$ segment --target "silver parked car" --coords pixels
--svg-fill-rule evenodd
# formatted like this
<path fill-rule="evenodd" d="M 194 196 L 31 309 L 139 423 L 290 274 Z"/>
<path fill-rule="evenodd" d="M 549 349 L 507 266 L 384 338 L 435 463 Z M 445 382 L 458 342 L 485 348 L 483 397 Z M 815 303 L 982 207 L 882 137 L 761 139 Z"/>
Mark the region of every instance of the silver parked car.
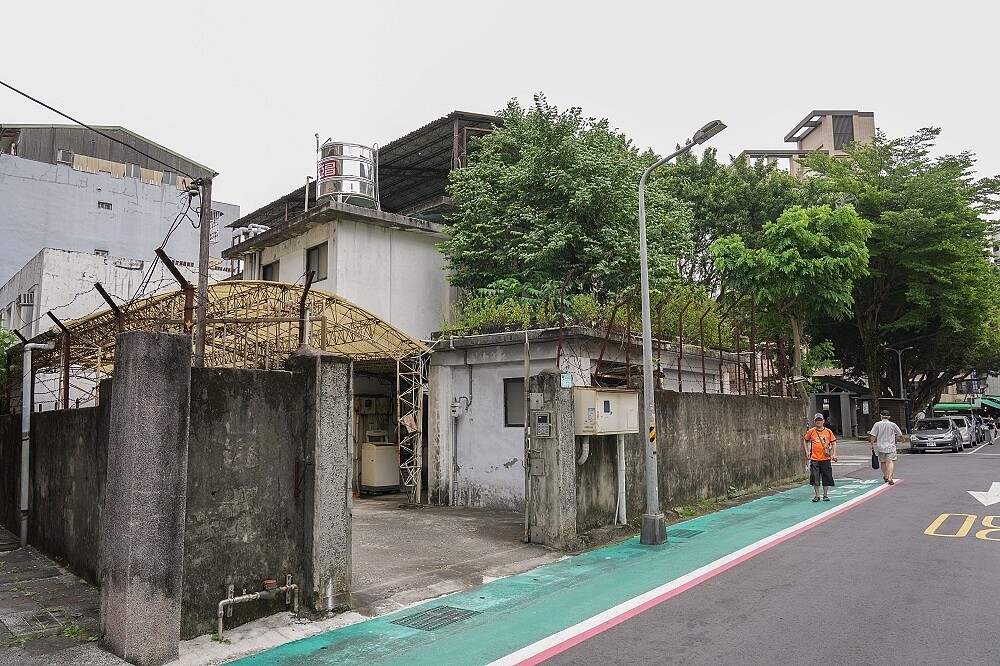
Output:
<path fill-rule="evenodd" d="M 924 452 L 928 450 L 942 450 L 949 449 L 953 452 L 958 452 L 964 448 L 968 435 L 963 436 L 956 422 L 949 417 L 919 419 L 914 425 L 914 431 L 910 438 L 911 449 L 916 452 Z"/>
<path fill-rule="evenodd" d="M 959 415 L 950 415 L 946 417 L 953 421 L 962 437 L 963 443 L 963 447 L 972 447 L 976 441 L 974 426 L 970 417 Z"/>

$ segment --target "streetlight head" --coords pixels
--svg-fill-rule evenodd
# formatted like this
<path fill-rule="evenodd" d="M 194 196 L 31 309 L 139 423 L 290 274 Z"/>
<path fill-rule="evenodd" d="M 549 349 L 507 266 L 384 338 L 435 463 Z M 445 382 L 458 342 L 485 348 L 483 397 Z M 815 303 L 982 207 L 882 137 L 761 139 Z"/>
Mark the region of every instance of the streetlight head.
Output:
<path fill-rule="evenodd" d="M 697 131 L 691 141 L 692 144 L 702 144 L 728 127 L 719 120 L 713 120 L 702 127 Z"/>

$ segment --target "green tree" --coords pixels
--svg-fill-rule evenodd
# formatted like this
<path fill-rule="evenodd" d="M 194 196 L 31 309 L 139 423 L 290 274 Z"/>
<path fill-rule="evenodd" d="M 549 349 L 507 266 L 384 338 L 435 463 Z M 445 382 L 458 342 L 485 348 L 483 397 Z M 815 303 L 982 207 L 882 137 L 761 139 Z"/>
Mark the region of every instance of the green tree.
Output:
<path fill-rule="evenodd" d="M 477 140 L 468 167 L 451 172 L 449 190 L 457 209 L 444 226 L 450 238 L 439 246 L 447 258 L 451 283 L 475 294 L 485 289 L 522 292 L 563 290 L 566 294 L 589 293 L 602 303 L 614 300 L 638 283 L 638 182 L 643 171 L 658 158 L 652 152 L 640 153 L 623 134 L 611 129 L 607 121 L 584 118 L 579 108 L 560 111 L 539 94 L 528 109 L 514 100 L 499 114 L 503 125 Z M 650 276 L 653 283 L 666 281 L 676 273 L 675 260 L 687 238 L 688 209 L 666 196 L 659 178 L 654 178 L 646 190 Z"/>
<path fill-rule="evenodd" d="M 848 146 L 846 157 L 837 158 L 817 153 L 804 159 L 817 195 L 852 202 L 860 215 L 874 224 L 869 244 L 870 273 L 855 283 L 853 313 L 849 321 L 821 321 L 822 336 L 833 340 L 842 364 L 867 379 L 875 400 L 886 390 L 898 393 L 897 357 L 885 349 L 912 347 L 904 356 L 905 375 L 922 380 L 911 400 L 917 405 L 935 399 L 946 385 L 964 376 L 973 368 L 996 370 L 997 284 L 996 270 L 984 256 L 988 224 L 984 216 L 996 210 L 1000 183 L 996 178 L 974 179 L 971 174 L 975 161 L 970 152 L 933 158 L 929 154 L 940 130 L 929 127 L 910 137 L 890 140 L 879 131 L 871 143 Z"/>
<path fill-rule="evenodd" d="M 4 396 L 4 390 L 1 388 L 8 383 L 11 373 L 19 371 L 20 366 L 16 357 L 7 355 L 7 351 L 19 342 L 18 338 L 9 330 L 0 325 L 0 397 Z M 0 414 L 10 405 L 0 405 Z"/>
<path fill-rule="evenodd" d="M 803 327 L 805 322 L 821 317 L 837 318 L 851 314 L 854 280 L 866 274 L 868 261 L 867 241 L 871 232 L 871 223 L 861 218 L 850 204 L 834 209 L 826 205 L 807 208 L 792 207 L 775 221 L 764 224 L 761 236 L 754 247 L 748 246 L 741 236 L 734 234 L 720 238 L 711 245 L 711 252 L 725 284 L 754 296 L 757 305 L 787 318 L 793 339 L 793 373 L 801 377 L 803 369 Z M 808 393 L 803 382 L 797 384 L 808 410 Z"/>
<path fill-rule="evenodd" d="M 763 160 L 752 162 L 737 158 L 727 165 L 719 163 L 716 151 L 708 149 L 700 160 L 694 155 L 689 154 L 679 157 L 675 163 L 664 168 L 662 182 L 667 193 L 676 199 L 687 203 L 691 207 L 690 243 L 681 257 L 679 269 L 682 281 L 689 283 L 700 283 L 716 293 L 720 287 L 720 279 L 709 250 L 712 243 L 720 237 L 732 234 L 740 235 L 747 242 L 762 229 L 765 223 L 776 220 L 786 209 L 803 202 L 804 183 Z"/>

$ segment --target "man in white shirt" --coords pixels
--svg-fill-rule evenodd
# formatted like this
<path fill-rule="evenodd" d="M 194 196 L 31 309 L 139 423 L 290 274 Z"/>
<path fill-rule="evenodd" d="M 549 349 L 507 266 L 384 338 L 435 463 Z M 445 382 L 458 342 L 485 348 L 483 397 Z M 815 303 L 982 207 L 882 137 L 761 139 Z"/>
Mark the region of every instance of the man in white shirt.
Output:
<path fill-rule="evenodd" d="M 899 427 L 890 420 L 890 413 L 883 409 L 880 413 L 881 420 L 874 424 L 869 434 L 869 439 L 873 453 L 877 453 L 879 459 L 884 481 L 893 486 L 894 463 L 897 458 L 897 450 L 896 443 L 904 440 L 903 435 Z"/>

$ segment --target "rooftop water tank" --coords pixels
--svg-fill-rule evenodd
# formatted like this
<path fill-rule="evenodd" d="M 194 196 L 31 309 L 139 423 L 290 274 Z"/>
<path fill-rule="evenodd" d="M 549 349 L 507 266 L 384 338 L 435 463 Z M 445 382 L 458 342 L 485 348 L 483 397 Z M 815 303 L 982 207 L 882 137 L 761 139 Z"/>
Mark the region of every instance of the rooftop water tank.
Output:
<path fill-rule="evenodd" d="M 371 208 L 377 207 L 378 196 L 377 189 L 377 170 L 376 153 L 371 147 L 350 143 L 327 140 L 320 149 L 318 168 L 318 183 L 317 198 L 330 197 L 339 202 Z"/>

